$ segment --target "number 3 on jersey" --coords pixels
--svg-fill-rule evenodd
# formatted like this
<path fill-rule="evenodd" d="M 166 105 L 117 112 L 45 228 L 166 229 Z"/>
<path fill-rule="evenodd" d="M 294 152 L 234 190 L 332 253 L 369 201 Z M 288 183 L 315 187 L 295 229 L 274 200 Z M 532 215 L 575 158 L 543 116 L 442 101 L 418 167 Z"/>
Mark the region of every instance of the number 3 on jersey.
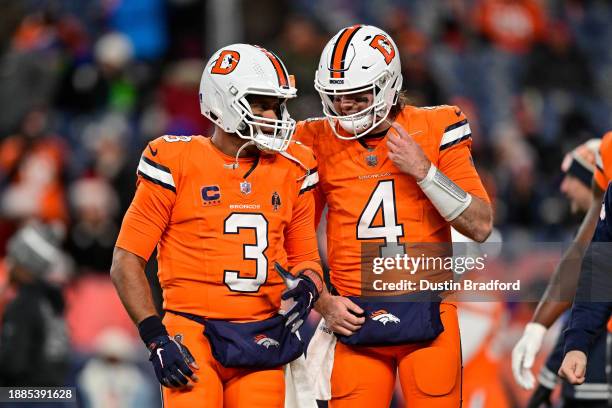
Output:
<path fill-rule="evenodd" d="M 357 225 L 357 239 L 362 240 L 375 240 L 384 239 L 385 243 L 382 256 L 392 256 L 398 253 L 404 254 L 403 246 L 400 246 L 399 239 L 404 236 L 403 225 L 398 223 L 395 203 L 394 180 L 384 180 L 379 182 L 371 195 L 362 212 Z M 373 226 L 374 219 L 382 208 L 382 225 Z"/>
<path fill-rule="evenodd" d="M 256 273 L 255 277 L 240 277 L 240 271 L 228 270 L 224 270 L 224 282 L 232 291 L 243 292 L 257 292 L 262 284 L 266 283 L 268 271 L 268 260 L 264 253 L 268 246 L 268 222 L 262 214 L 252 213 L 233 213 L 225 219 L 224 226 L 224 234 L 239 234 L 241 229 L 253 229 L 255 232 L 256 241 L 254 245 L 248 244 L 243 244 L 243 259 L 256 261 Z"/>

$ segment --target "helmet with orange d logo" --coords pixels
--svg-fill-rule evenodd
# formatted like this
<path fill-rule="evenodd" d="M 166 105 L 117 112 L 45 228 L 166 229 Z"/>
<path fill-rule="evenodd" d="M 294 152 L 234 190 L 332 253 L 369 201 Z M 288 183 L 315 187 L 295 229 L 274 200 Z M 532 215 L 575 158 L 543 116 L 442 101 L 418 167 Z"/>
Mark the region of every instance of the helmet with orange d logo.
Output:
<path fill-rule="evenodd" d="M 337 137 L 344 139 L 356 139 L 370 132 L 386 119 L 392 106 L 397 102 L 402 83 L 401 67 L 399 55 L 396 45 L 387 33 L 376 27 L 367 25 L 356 25 L 340 30 L 327 44 L 323 50 L 315 77 L 315 87 L 321 97 L 324 113 L 330 122 Z M 344 95 L 360 94 L 371 91 L 373 98 L 372 104 L 359 112 L 343 115 L 334 105 L 334 101 Z"/>
<path fill-rule="evenodd" d="M 295 97 L 297 92 L 282 61 L 272 52 L 260 47 L 246 44 L 233 44 L 216 51 L 205 66 L 201 79 L 199 92 L 201 113 L 228 133 L 235 133 L 240 137 L 251 141 L 262 150 L 277 151 L 285 151 L 295 130 L 295 122 L 290 116 L 286 107 L 286 100 Z M 258 95 L 278 97 L 281 101 L 279 114 L 277 120 L 255 115 L 247 99 L 248 95 Z"/>

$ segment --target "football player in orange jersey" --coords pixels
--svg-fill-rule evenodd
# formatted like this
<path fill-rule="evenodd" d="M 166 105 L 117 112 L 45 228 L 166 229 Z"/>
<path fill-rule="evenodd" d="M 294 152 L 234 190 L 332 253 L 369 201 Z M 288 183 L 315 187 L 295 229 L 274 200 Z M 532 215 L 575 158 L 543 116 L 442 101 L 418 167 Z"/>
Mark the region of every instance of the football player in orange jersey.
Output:
<path fill-rule="evenodd" d="M 283 64 L 276 55 L 262 48 L 244 44 L 235 44 L 217 51 L 206 64 L 200 86 L 201 112 L 216 124 L 212 138 L 196 136 L 163 136 L 149 143 L 142 155 L 138 168 L 138 184 L 135 196 L 125 216 L 114 253 L 111 276 L 121 299 L 151 353 L 150 359 L 161 384 L 164 407 L 282 407 L 284 399 L 283 365 L 303 354 L 303 344 L 295 332 L 318 297 L 322 284 L 314 221 L 315 208 L 312 190 L 318 181 L 315 160 L 311 149 L 290 141 L 296 125 L 286 110 L 285 101 L 297 94 Z M 155 246 L 158 252 L 159 278 L 163 293 L 165 315 L 162 320 L 156 313 L 144 271 L 144 267 Z M 295 300 L 287 315 L 278 314 L 282 298 Z M 291 290 L 283 292 L 285 279 L 289 280 Z M 294 275 L 287 277 L 281 265 L 289 268 Z"/>
<path fill-rule="evenodd" d="M 533 389 L 536 381 L 531 370 L 536 357 L 541 347 L 546 332 L 561 315 L 572 306 L 578 282 L 581 264 L 584 253 L 592 239 L 600 214 L 604 193 L 612 177 L 612 132 L 607 132 L 601 140 L 598 152 L 595 158 L 595 167 L 591 183 L 591 189 L 592 199 L 578 231 L 572 243 L 563 255 L 561 260 L 549 280 L 548 286 L 535 311 L 531 322 L 526 325 L 523 335 L 514 348 L 512 354 L 512 365 L 514 377 L 518 384 L 525 389 Z M 539 379 L 550 382 L 556 378 L 556 373 L 543 371 Z M 573 166 L 580 166 L 580 161 L 574 161 Z M 589 162 L 585 157 L 582 162 Z"/>
<path fill-rule="evenodd" d="M 298 125 L 296 137 L 313 148 L 318 161 L 320 182 L 316 190 L 317 214 L 327 205 L 327 242 L 331 284 L 338 295 L 323 294 L 315 307 L 325 318 L 325 323 L 337 336 L 331 373 L 330 407 L 389 407 L 397 370 L 408 407 L 458 407 L 461 399 L 461 368 L 460 342 L 455 305 L 443 302 L 386 302 L 385 306 L 362 298 L 362 243 L 376 242 L 396 250 L 412 243 L 450 243 L 450 225 L 468 237 L 480 242 L 486 239 L 492 228 L 492 212 L 489 200 L 471 159 L 471 131 L 466 117 L 458 107 L 448 106 L 421 108 L 408 105 L 400 95 L 402 80 L 399 54 L 396 45 L 384 31 L 372 26 L 357 25 L 343 29 L 332 38 L 324 48 L 316 75 L 315 86 L 321 97 L 326 118 L 308 120 Z M 312 348 L 319 344 L 315 336 Z M 317 330 L 316 337 L 327 330 Z"/>

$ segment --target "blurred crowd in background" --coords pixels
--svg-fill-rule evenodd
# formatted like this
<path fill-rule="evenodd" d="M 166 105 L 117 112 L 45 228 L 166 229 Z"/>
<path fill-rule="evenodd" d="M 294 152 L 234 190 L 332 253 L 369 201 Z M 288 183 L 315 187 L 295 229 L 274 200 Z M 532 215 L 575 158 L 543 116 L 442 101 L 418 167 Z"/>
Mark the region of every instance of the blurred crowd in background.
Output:
<path fill-rule="evenodd" d="M 161 135 L 210 135 L 212 125 L 199 113 L 198 88 L 204 62 L 215 49 L 233 42 L 257 43 L 278 53 L 297 82 L 299 98 L 289 106 L 295 119 L 322 115 L 320 101 L 312 85 L 322 46 L 339 28 L 357 23 L 375 24 L 393 36 L 402 58 L 405 89 L 414 105 L 456 104 L 468 115 L 473 133 L 474 160 L 494 204 L 497 228 L 506 241 L 569 241 L 578 222 L 559 190 L 562 154 L 586 140 L 603 135 L 612 124 L 612 4 L 603 0 L 376 0 L 2 0 L 0 16 L 0 259 L 8 241 L 23 223 L 36 219 L 52 227 L 67 258 L 62 272 L 54 275 L 49 284 L 61 287 L 63 303 L 58 313 L 65 320 L 70 344 L 64 383 L 77 384 L 93 406 L 117 406 L 133 397 L 138 407 L 158 392 L 145 354 L 107 276 L 120 222 L 134 192 L 138 157 L 148 141 Z M 4 305 L 17 296 L 4 267 L 0 274 L 0 297 Z M 530 305 L 512 305 L 503 312 L 512 323 L 527 318 Z M 545 280 L 552 270 L 534 266 L 534 276 Z M 504 329 L 506 343 L 515 340 L 510 322 Z M 518 395 L 507 380 L 503 393 Z M 503 358 L 513 343 L 495 350 Z M 505 320 L 489 311 L 497 326 Z"/>

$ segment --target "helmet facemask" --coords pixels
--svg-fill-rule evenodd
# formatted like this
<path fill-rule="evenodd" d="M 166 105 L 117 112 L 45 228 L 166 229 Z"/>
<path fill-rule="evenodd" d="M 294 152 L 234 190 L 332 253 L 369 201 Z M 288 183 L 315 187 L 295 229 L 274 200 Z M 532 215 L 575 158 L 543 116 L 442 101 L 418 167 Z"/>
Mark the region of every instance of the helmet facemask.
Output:
<path fill-rule="evenodd" d="M 286 98 L 276 95 L 253 93 L 235 99 L 232 104 L 233 109 L 237 111 L 240 117 L 240 123 L 235 133 L 240 137 L 252 141 L 261 151 L 278 152 L 286 151 L 295 130 L 296 122 L 290 116 L 286 106 Z M 273 96 L 279 98 L 281 102 L 277 111 L 277 119 L 268 118 L 254 114 L 247 98 L 252 95 Z"/>
<path fill-rule="evenodd" d="M 382 123 L 387 117 L 392 107 L 397 101 L 401 84 L 401 79 L 397 85 L 398 78 L 392 81 L 388 72 L 384 71 L 374 80 L 370 83 L 362 87 L 342 90 L 327 88 L 322 87 L 319 83 L 315 82 L 315 86 L 321 98 L 323 107 L 323 111 L 330 123 L 332 130 L 338 138 L 345 140 L 353 140 L 368 134 Z M 372 104 L 364 109 L 358 112 L 346 115 L 342 115 L 334 106 L 334 98 L 338 96 L 360 94 L 358 93 L 371 92 L 373 96 Z M 347 136 L 339 132 L 338 126 L 351 135 Z"/>

